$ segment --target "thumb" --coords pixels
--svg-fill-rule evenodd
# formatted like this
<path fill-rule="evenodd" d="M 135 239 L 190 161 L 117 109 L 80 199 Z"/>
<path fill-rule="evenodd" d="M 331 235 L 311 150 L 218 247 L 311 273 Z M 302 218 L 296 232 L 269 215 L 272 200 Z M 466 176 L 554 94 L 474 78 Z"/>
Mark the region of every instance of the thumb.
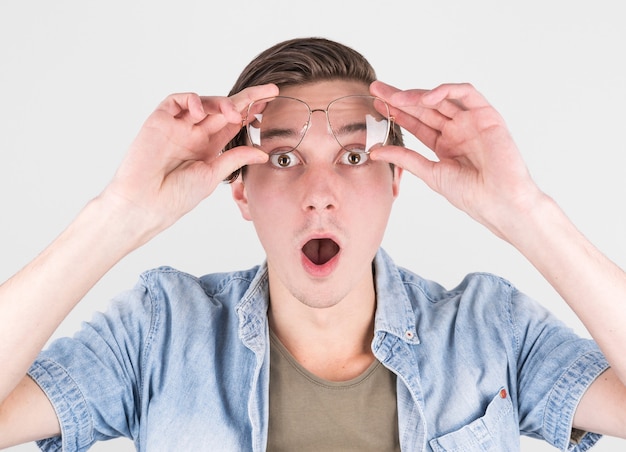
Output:
<path fill-rule="evenodd" d="M 432 188 L 434 184 L 433 170 L 436 163 L 430 160 L 419 153 L 400 146 L 386 146 L 373 150 L 370 154 L 370 158 L 375 161 L 383 161 L 397 166 L 411 173 L 422 180 Z"/>
<path fill-rule="evenodd" d="M 240 146 L 221 153 L 211 163 L 213 175 L 221 180 L 225 179 L 232 173 L 245 166 L 265 163 L 269 158 L 268 154 L 261 150 L 256 148 L 245 146 Z"/>

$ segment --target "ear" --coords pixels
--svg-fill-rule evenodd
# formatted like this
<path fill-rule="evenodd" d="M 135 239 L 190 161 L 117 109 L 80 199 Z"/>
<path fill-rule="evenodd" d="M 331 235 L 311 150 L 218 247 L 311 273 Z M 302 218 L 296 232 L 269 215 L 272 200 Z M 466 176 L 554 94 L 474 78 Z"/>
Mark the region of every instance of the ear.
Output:
<path fill-rule="evenodd" d="M 400 183 L 403 172 L 403 169 L 396 165 L 394 165 L 393 170 L 392 190 L 394 199 L 395 199 L 399 196 Z"/>
<path fill-rule="evenodd" d="M 237 204 L 239 208 L 243 218 L 248 221 L 251 221 L 251 218 L 247 196 L 246 188 L 243 180 L 243 176 L 240 174 L 236 180 L 231 183 L 231 188 L 232 196 L 234 200 Z"/>

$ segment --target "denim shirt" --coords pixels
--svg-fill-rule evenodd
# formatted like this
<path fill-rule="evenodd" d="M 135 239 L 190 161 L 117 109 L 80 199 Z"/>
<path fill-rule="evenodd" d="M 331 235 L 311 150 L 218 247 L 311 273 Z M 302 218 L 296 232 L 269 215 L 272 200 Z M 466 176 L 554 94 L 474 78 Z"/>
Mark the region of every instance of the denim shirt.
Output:
<path fill-rule="evenodd" d="M 28 372 L 49 396 L 59 418 L 63 436 L 38 442 L 43 450 L 85 451 L 96 441 L 122 436 L 131 437 L 139 451 L 184 450 L 264 451 L 267 443 L 269 369 L 268 278 L 265 264 L 247 271 L 209 275 L 199 278 L 166 267 L 144 273 L 135 288 L 117 297 L 106 314 L 98 313 L 72 338 L 58 339 L 39 357 Z M 589 432 L 576 442 L 569 440 L 575 407 L 588 386 L 608 365 L 594 342 L 579 338 L 543 308 L 502 279 L 488 274 L 471 274 L 451 291 L 396 266 L 382 249 L 374 261 L 377 295 L 373 349 L 376 358 L 397 374 L 397 398 L 400 441 L 402 451 L 519 451 L 519 434 L 542 438 L 562 450 L 587 451 L 600 437 Z"/>

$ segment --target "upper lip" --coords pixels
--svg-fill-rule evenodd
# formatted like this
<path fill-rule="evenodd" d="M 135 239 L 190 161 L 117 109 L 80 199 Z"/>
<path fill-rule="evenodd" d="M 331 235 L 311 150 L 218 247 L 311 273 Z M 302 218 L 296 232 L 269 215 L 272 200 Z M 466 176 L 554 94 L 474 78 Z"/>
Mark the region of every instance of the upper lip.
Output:
<path fill-rule="evenodd" d="M 337 236 L 332 233 L 328 232 L 314 232 L 304 237 L 300 244 L 300 249 L 302 249 L 306 244 L 312 240 L 329 239 L 336 243 L 341 250 L 342 246 L 341 242 Z"/>

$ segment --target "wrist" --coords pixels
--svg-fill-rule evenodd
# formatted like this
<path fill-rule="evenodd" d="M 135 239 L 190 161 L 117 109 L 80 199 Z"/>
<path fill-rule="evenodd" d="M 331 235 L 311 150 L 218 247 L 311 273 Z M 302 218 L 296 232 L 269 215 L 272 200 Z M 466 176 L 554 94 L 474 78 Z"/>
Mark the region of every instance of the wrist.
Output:
<path fill-rule="evenodd" d="M 131 202 L 116 194 L 105 190 L 105 191 L 87 203 L 76 219 L 68 229 L 71 234 L 81 236 L 96 249 L 108 255 L 116 262 L 127 254 L 140 247 L 157 234 L 159 229 L 151 226 L 150 217 L 147 213 Z"/>
<path fill-rule="evenodd" d="M 476 219 L 484 225 L 497 236 L 515 246 L 519 243 L 525 241 L 528 235 L 532 236 L 532 230 L 541 226 L 541 221 L 542 216 L 554 210 L 560 210 L 554 201 L 537 187 L 521 191 L 517 195 L 504 197 L 496 202 L 490 204 L 490 208 L 484 209 L 482 214 L 477 215 Z"/>
<path fill-rule="evenodd" d="M 552 198 L 537 189 L 537 193 L 524 204 L 508 212 L 507 219 L 499 224 L 499 235 L 524 255 L 537 266 L 547 258 L 563 254 L 563 249 L 567 249 L 571 243 L 579 241 L 581 237 L 580 233 L 572 223 L 560 207 Z"/>

